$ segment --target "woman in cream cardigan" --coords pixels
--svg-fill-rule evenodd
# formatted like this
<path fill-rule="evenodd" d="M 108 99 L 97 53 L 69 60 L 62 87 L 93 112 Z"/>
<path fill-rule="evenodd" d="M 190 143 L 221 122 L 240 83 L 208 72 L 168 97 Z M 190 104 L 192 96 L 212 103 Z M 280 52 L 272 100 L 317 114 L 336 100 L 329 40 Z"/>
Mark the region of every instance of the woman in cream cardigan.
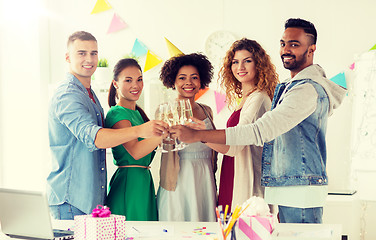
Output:
<path fill-rule="evenodd" d="M 266 52 L 256 41 L 244 38 L 234 42 L 228 51 L 225 58 L 224 63 L 220 71 L 221 83 L 221 87 L 225 89 L 226 93 L 226 97 L 230 108 L 234 109 L 234 111 L 228 120 L 227 127 L 232 127 L 252 123 L 262 116 L 265 112 L 270 110 L 274 91 L 278 81 L 278 76 L 269 56 Z M 216 144 L 206 143 L 208 146 L 224 155 L 221 170 L 218 201 L 218 205 L 224 206 L 229 205 L 230 209 L 234 209 L 237 204 L 240 205 L 253 196 L 264 197 L 264 189 L 261 185 L 261 167 L 262 147 L 252 146 L 231 146 Z M 205 128 L 202 123 L 193 128 Z M 199 122 L 195 118 L 193 122 Z"/>

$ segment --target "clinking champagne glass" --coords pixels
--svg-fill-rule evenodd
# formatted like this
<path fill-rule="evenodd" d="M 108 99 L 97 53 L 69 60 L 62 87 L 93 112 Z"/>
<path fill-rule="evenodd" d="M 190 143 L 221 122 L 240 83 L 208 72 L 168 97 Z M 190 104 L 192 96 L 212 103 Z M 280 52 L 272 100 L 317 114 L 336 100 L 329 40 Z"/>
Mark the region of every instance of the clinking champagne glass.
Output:
<path fill-rule="evenodd" d="M 187 112 L 190 113 L 193 111 L 188 109 L 187 110 L 187 106 L 189 109 L 190 104 L 188 99 L 180 99 L 179 101 L 178 99 L 178 104 L 179 120 L 179 124 L 183 125 L 187 123 L 190 119 L 189 120 L 190 115 L 188 114 L 187 116 Z M 179 150 L 185 149 L 184 148 L 188 145 L 182 142 L 179 142 L 178 146 Z M 188 107 L 187 105 L 186 101 L 188 101 Z"/>
<path fill-rule="evenodd" d="M 185 107 L 185 114 L 188 122 L 192 122 L 191 117 L 193 117 L 193 113 L 191 104 L 189 100 L 190 99 L 184 99 Z"/>
<path fill-rule="evenodd" d="M 168 110 L 165 113 L 167 117 L 166 122 L 169 123 L 170 126 L 175 125 L 179 123 L 179 116 L 178 109 L 178 105 L 176 101 L 167 104 L 167 108 L 164 110 Z M 170 140 L 168 141 L 174 140 L 174 149 L 172 149 L 172 151 L 176 151 L 179 150 L 176 138 L 172 139 L 169 134 L 168 138 L 170 138 L 165 140 Z"/>
<path fill-rule="evenodd" d="M 179 110 L 180 115 L 179 120 L 179 124 L 183 125 L 187 123 L 192 122 L 191 117 L 193 117 L 193 113 L 191 104 L 189 99 L 183 99 L 179 100 Z M 178 145 L 179 150 L 185 149 L 184 148 L 189 145 L 182 142 L 181 141 Z"/>
<path fill-rule="evenodd" d="M 161 104 L 160 104 L 157 109 L 155 115 L 155 119 L 158 120 L 162 120 L 163 122 L 164 118 L 164 107 L 165 103 Z M 158 145 L 158 148 L 154 151 L 159 152 L 167 152 L 167 151 L 163 149 L 163 139 L 160 145 Z"/>

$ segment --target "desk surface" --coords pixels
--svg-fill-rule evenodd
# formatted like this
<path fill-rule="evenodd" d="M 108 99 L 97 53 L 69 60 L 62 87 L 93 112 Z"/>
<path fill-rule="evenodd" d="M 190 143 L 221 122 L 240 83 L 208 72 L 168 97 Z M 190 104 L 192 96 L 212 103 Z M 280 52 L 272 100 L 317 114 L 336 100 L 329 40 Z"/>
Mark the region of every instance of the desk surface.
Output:
<path fill-rule="evenodd" d="M 128 221 L 126 224 L 126 230 L 128 239 L 147 239 L 162 240 L 169 239 L 210 240 L 218 239 L 219 225 L 215 222 L 144 222 Z M 323 224 L 277 224 L 272 236 L 271 240 L 316 240 L 320 239 L 325 240 L 341 240 L 341 225 Z M 75 225 L 73 221 L 53 221 L 54 228 L 59 229 L 66 229 L 71 228 Z M 0 232 L 0 240 L 7 240 L 11 239 Z"/>

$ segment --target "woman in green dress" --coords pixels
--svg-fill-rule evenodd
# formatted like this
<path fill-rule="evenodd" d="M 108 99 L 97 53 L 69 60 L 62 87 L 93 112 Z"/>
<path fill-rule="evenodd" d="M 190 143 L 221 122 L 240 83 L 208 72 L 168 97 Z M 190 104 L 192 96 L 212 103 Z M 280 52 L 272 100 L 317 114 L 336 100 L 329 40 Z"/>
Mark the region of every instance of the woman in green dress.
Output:
<path fill-rule="evenodd" d="M 109 192 L 106 200 L 106 204 L 110 209 L 113 214 L 125 215 L 127 220 L 134 221 L 154 221 L 158 220 L 154 185 L 149 166 L 154 156 L 154 150 L 162 140 L 163 136 L 158 138 L 137 139 L 112 148 L 114 163 L 118 168 L 112 177 L 109 186 Z M 114 129 L 130 127 L 140 125 L 149 120 L 144 112 L 136 103 L 140 96 L 143 88 L 142 69 L 135 59 L 123 59 L 118 62 L 114 68 L 114 79 L 111 84 L 108 99 L 110 107 L 105 120 L 105 127 Z"/>

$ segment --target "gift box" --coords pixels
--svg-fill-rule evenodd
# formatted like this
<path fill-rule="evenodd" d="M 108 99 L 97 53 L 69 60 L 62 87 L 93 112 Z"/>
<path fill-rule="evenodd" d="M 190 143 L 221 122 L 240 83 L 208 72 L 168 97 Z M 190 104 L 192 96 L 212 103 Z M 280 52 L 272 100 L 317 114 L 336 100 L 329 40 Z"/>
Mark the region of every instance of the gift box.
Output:
<path fill-rule="evenodd" d="M 252 215 L 254 216 L 246 216 L 242 215 L 238 220 L 235 226 L 235 235 L 237 240 L 271 240 L 271 234 L 273 230 L 273 224 L 274 220 L 272 215 L 268 216 L 258 216 Z"/>
<path fill-rule="evenodd" d="M 99 239 L 112 240 L 125 239 L 125 216 L 111 214 L 106 216 L 99 217 L 91 215 L 87 215 L 75 216 L 74 219 L 75 224 L 74 239 L 87 240 L 95 240 Z"/>

